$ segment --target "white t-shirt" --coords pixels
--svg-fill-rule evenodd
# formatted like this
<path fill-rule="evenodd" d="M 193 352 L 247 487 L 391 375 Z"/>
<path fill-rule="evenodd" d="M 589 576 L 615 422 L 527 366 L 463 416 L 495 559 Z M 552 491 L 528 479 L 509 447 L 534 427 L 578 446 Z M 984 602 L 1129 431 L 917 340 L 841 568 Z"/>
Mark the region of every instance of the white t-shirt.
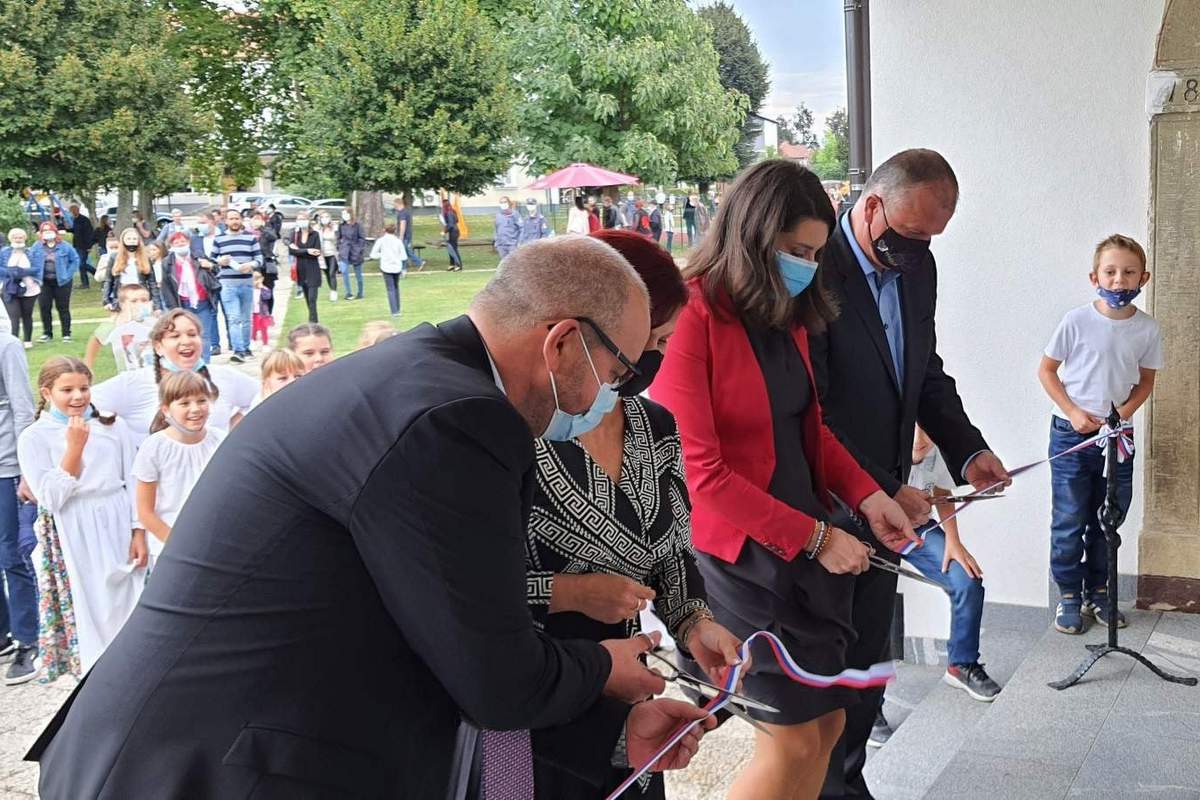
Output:
<path fill-rule="evenodd" d="M 137 369 L 145 366 L 150 355 L 150 338 L 151 327 L 142 322 L 131 320 L 123 323 L 109 325 L 106 330 L 104 324 L 97 328 L 96 336 L 100 342 L 111 347 L 119 371 Z"/>
<path fill-rule="evenodd" d="M 1061 362 L 1059 376 L 1070 399 L 1084 411 L 1098 417 L 1106 417 L 1113 403 L 1119 405 L 1127 401 L 1133 386 L 1140 381 L 1140 368 L 1159 370 L 1164 366 L 1160 327 L 1152 317 L 1139 309 L 1129 319 L 1117 320 L 1107 318 L 1090 303 L 1067 312 L 1045 349 L 1045 356 Z M 1062 411 L 1055 407 L 1052 413 L 1063 418 Z"/>
<path fill-rule="evenodd" d="M 182 443 L 170 437 L 165 430 L 152 434 L 144 440 L 134 459 L 131 474 L 136 480 L 147 483 L 157 483 L 155 512 L 169 526 L 173 527 L 186 499 L 225 435 L 222 431 L 208 428 L 204 439 L 194 444 Z M 151 554 L 156 557 L 161 553 L 164 544 L 154 535 L 148 532 L 146 537 Z"/>
<path fill-rule="evenodd" d="M 937 447 L 933 447 L 921 461 L 913 464 L 907 484 L 927 494 L 932 494 L 934 489 L 941 489 L 953 492 L 957 484 L 951 475 Z"/>

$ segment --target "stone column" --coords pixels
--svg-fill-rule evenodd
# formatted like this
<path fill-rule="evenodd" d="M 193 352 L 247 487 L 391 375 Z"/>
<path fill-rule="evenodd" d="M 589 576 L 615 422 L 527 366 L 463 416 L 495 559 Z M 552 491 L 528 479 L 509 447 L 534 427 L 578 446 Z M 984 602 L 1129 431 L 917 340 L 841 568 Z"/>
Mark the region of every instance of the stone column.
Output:
<path fill-rule="evenodd" d="M 1159 372 L 1149 408 L 1149 437 L 1142 437 L 1139 456 L 1144 458 L 1146 479 L 1144 527 L 1139 540 L 1138 607 L 1200 612 L 1200 0 L 1168 0 L 1148 88 L 1148 102 L 1151 115 L 1151 173 L 1150 268 L 1153 274 L 1149 302 L 1151 312 L 1163 328 L 1165 367 Z"/>

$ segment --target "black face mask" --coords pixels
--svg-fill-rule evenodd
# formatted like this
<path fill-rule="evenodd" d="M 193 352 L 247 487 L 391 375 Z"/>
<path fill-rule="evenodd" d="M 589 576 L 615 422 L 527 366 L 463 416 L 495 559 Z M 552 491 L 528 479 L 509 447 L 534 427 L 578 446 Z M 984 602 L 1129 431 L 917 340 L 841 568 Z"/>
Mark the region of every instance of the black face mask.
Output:
<path fill-rule="evenodd" d="M 911 272 L 925 262 L 930 246 L 930 241 L 906 237 L 893 230 L 887 220 L 886 213 L 881 202 L 880 209 L 887 227 L 883 233 L 872 241 L 874 253 L 881 264 L 902 274 Z"/>
<path fill-rule="evenodd" d="M 636 365 L 642 374 L 633 378 L 618 388 L 618 394 L 622 397 L 633 397 L 639 395 L 649 388 L 661 366 L 663 359 L 663 354 L 659 349 L 644 351 Z"/>
<path fill-rule="evenodd" d="M 124 243 L 125 249 L 129 252 L 136 252 L 139 246 L 137 243 L 133 244 Z"/>

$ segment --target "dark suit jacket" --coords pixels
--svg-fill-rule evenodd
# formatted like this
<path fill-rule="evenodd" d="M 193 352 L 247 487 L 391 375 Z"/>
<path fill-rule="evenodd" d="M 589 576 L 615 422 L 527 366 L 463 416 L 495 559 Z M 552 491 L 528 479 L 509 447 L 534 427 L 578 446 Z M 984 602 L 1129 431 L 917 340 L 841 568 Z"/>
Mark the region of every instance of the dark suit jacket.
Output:
<path fill-rule="evenodd" d="M 611 668 L 607 652 L 593 642 L 553 640 L 535 631 L 525 600 L 524 539 L 534 457 L 529 427 L 495 386 L 481 340 L 464 316 L 435 328 L 428 324 L 342 359 L 272 396 L 230 433 L 191 493 L 139 605 L 124 628 L 29 753 L 41 763 L 41 796 L 52 800 L 86 798 L 444 798 L 460 712 L 485 728 L 504 729 L 560 725 L 591 709 L 604 724 L 581 727 L 608 740 L 567 753 L 566 769 L 608 768 L 625 705 L 597 700 Z"/>
<path fill-rule="evenodd" d="M 959 477 L 968 457 L 988 447 L 978 429 L 970 423 L 951 377 L 946 374 L 936 350 L 935 316 L 937 273 L 932 253 L 920 267 L 899 279 L 904 333 L 904 387 L 899 386 L 879 312 L 869 286 L 839 221 L 823 252 L 820 267 L 826 287 L 840 304 L 841 314 L 824 335 L 811 337 L 810 345 L 814 374 L 827 424 L 889 495 L 895 495 L 909 475 L 915 423 L 919 422 L 944 455 L 953 474 Z"/>

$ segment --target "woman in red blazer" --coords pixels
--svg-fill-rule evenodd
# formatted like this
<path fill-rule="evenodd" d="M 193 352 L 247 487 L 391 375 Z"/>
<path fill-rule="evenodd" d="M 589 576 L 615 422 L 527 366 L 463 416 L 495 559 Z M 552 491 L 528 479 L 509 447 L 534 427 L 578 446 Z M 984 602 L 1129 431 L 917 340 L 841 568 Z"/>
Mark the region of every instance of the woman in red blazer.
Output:
<path fill-rule="evenodd" d="M 807 331 L 820 329 L 837 314 L 822 288 L 816 262 L 836 219 L 818 177 L 790 161 L 773 160 L 748 168 L 725 196 L 714 224 L 684 273 L 692 290 L 652 389 L 653 397 L 674 412 L 682 441 L 692 511 L 692 538 L 715 617 L 741 639 L 762 628 L 778 634 L 801 667 L 826 675 L 843 670 L 846 647 L 856 637 L 851 622 L 853 575 L 868 569 L 869 544 L 832 525 L 831 492 L 867 519 L 880 541 L 898 550 L 913 534 L 903 511 L 882 491 L 823 424 L 809 362 Z M 757 714 L 773 735 L 757 734 L 754 758 L 733 784 L 729 798 L 817 798 L 830 755 L 844 724 L 844 708 L 857 700 L 850 688 L 814 689 L 787 679 L 772 658 L 757 658 L 745 682 L 746 693 L 778 707 L 780 714 Z"/>

